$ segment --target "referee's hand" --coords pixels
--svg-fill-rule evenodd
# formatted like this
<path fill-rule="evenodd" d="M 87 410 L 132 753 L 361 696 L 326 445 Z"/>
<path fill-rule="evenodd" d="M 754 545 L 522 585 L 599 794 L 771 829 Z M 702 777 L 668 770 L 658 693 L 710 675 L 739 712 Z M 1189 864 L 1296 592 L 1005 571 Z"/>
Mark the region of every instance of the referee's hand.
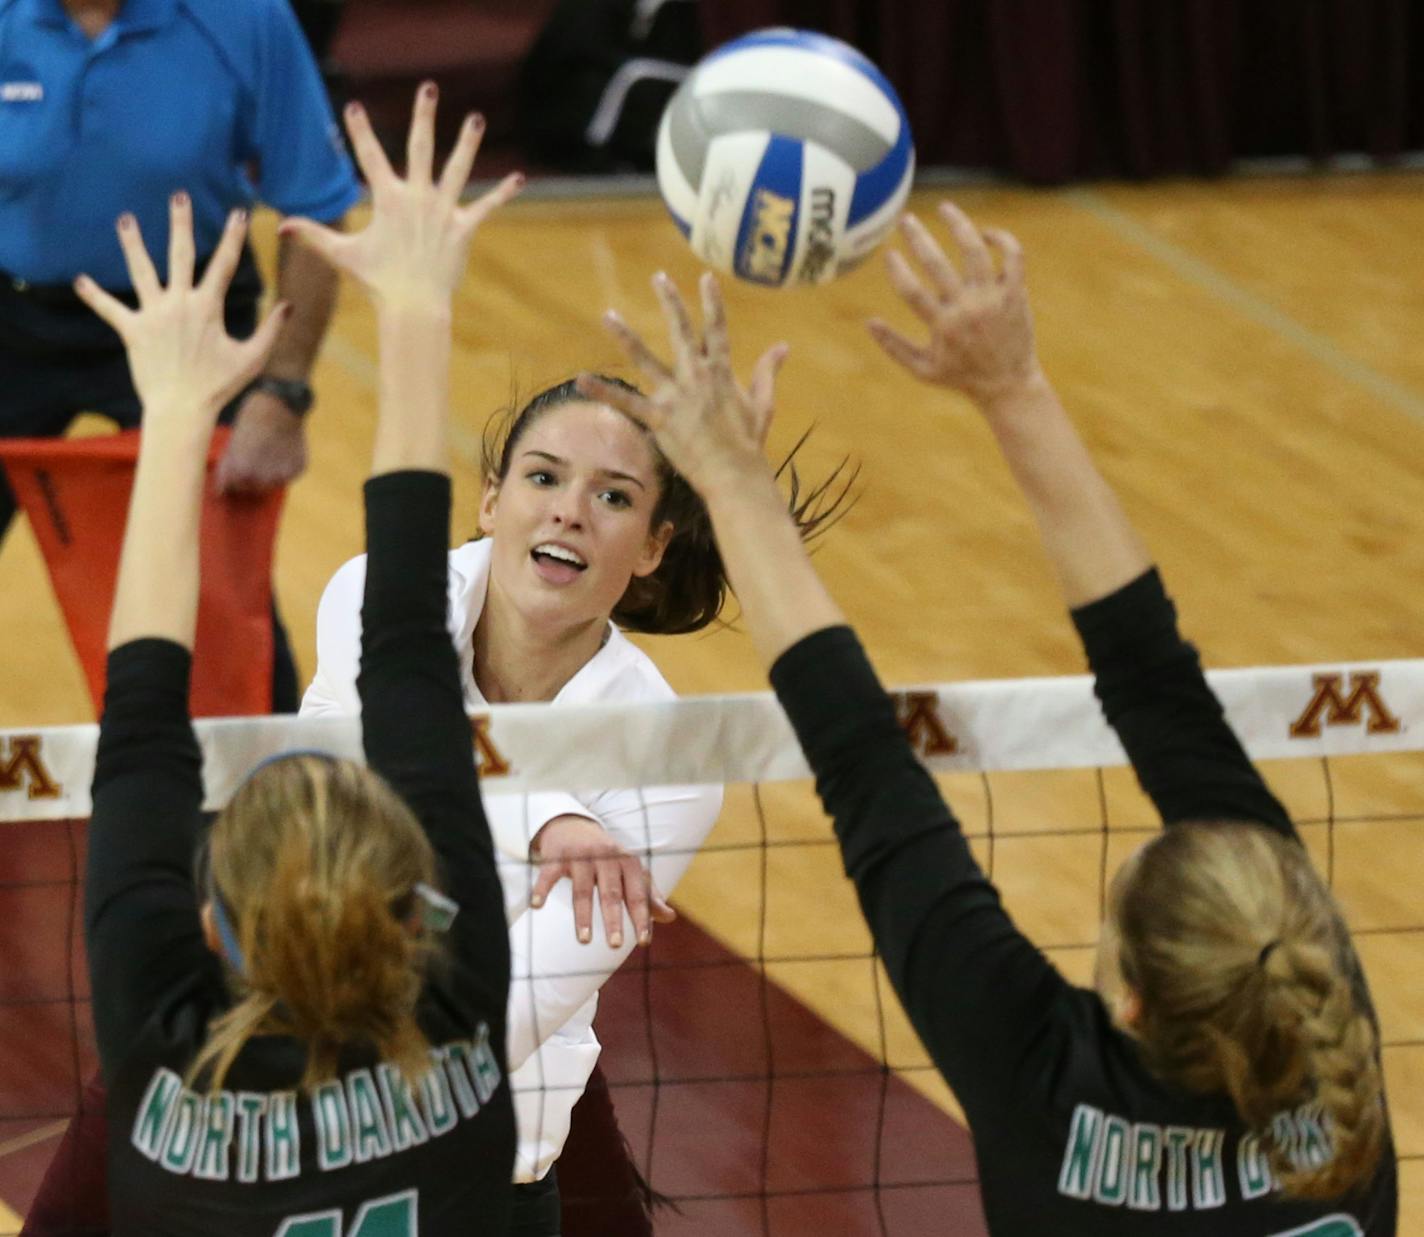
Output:
<path fill-rule="evenodd" d="M 585 945 L 592 940 L 593 897 L 596 888 L 608 945 L 615 949 L 623 947 L 624 907 L 632 921 L 638 944 L 650 944 L 653 923 L 667 923 L 676 919 L 676 912 L 664 899 L 639 859 L 622 848 L 598 823 L 585 817 L 569 815 L 554 818 L 542 827 L 531 845 L 530 859 L 540 867 L 531 895 L 531 906 L 541 908 L 550 890 L 565 876 L 571 879 L 576 936 Z"/>

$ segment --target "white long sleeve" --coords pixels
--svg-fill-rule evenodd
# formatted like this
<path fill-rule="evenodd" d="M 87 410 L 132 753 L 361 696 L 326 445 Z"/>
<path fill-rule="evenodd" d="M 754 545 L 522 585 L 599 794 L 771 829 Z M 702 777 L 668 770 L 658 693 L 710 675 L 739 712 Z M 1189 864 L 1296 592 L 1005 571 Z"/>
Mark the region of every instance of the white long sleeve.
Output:
<path fill-rule="evenodd" d="M 507 1052 L 511 1070 L 519 1068 L 539 1044 L 570 1020 L 597 992 L 635 947 L 635 933 L 625 908 L 622 948 L 608 946 L 600 913 L 593 916 L 593 939 L 584 946 L 575 937 L 571 883 L 564 879 L 555 886 L 541 910 L 524 912 L 511 926 L 512 979 L 510 995 Z M 721 787 L 667 787 L 654 790 L 604 792 L 588 800 L 584 815 L 591 811 L 621 846 L 643 857 L 663 893 L 670 896 L 715 822 L 722 802 Z M 518 879 L 505 863 L 500 866 L 507 887 Z M 528 887 L 533 881 L 534 868 L 526 864 L 523 884 Z"/>
<path fill-rule="evenodd" d="M 528 861 L 529 843 L 542 825 L 560 815 L 582 815 L 602 824 L 622 847 L 644 859 L 663 893 L 671 894 L 716 820 L 723 799 L 720 786 L 590 792 L 484 793 L 509 918 L 512 967 L 507 1050 L 519 1132 L 515 1181 L 539 1180 L 561 1153 L 573 1108 L 597 1062 L 600 1047 L 592 1028 L 599 988 L 635 947 L 635 936 L 625 910 L 624 947 L 615 950 L 606 945 L 601 916 L 595 912 L 593 941 L 583 946 L 576 940 L 570 882 L 560 880 L 538 912 L 528 908 L 535 871 Z M 317 616 L 317 671 L 301 703 L 303 716 L 355 716 L 361 711 L 355 683 L 359 669 L 365 558 L 350 560 L 334 575 L 322 597 Z M 668 700 L 674 695 L 650 660 L 611 626 L 604 646 L 562 689 L 552 706 L 603 701 Z M 487 708 L 473 677 L 472 638 L 488 583 L 489 542 L 476 542 L 451 551 L 448 627 L 460 661 L 467 708 Z"/>

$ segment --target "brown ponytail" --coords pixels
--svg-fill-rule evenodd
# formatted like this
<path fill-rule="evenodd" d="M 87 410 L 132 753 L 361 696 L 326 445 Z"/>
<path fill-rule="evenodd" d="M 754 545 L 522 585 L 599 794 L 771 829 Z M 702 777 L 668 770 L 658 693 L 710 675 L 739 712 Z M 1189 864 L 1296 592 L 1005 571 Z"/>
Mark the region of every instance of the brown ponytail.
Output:
<path fill-rule="evenodd" d="M 211 1025 L 209 1038 L 189 1071 L 190 1085 L 201 1076 L 217 1090 L 246 1042 L 255 1035 L 290 1035 L 307 1045 L 307 1063 L 302 1085 L 309 1088 L 335 1077 L 343 1050 L 363 1047 L 398 1065 L 412 1082 L 428 1070 L 428 1043 L 415 1020 L 415 1008 L 430 954 L 429 938 L 412 928 L 416 884 L 433 880 L 434 859 L 427 838 L 404 803 L 378 776 L 354 763 L 305 754 L 276 761 L 251 776 L 215 822 L 209 845 L 210 876 L 201 894 L 219 900 L 239 943 L 244 967 L 232 977 L 237 1003 Z"/>
<path fill-rule="evenodd" d="M 647 435 L 662 491 L 649 521 L 652 529 L 671 522 L 674 530 L 657 569 L 645 577 L 634 577 L 610 617 L 623 629 L 649 634 L 685 634 L 706 628 L 721 615 L 729 588 L 706 505 L 660 451 L 652 434 Z M 777 477 L 787 477 L 789 509 L 803 539 L 808 543 L 829 529 L 853 504 L 852 490 L 860 472 L 843 459 L 823 480 L 806 488 L 795 459 L 810 435 L 808 430 L 795 444 L 777 469 Z M 563 405 L 587 401 L 571 379 L 536 394 L 522 407 L 498 415 L 487 424 L 482 445 L 482 466 L 485 478 L 506 479 L 520 438 L 541 415 Z M 603 381 L 633 392 L 638 389 L 620 378 L 598 374 Z"/>
<path fill-rule="evenodd" d="M 1147 1058 L 1163 1076 L 1191 1090 L 1229 1094 L 1245 1124 L 1259 1136 L 1283 1193 L 1294 1198 L 1334 1199 L 1366 1183 L 1376 1169 L 1386 1133 L 1377 1037 L 1346 928 L 1334 902 L 1300 845 L 1262 827 L 1240 824 L 1175 824 L 1143 850 L 1115 897 L 1123 976 L 1141 998 L 1140 1036 Z M 1322 1162 L 1298 1155 L 1282 1113 L 1313 1108 L 1321 1118 L 1334 1153 Z"/>

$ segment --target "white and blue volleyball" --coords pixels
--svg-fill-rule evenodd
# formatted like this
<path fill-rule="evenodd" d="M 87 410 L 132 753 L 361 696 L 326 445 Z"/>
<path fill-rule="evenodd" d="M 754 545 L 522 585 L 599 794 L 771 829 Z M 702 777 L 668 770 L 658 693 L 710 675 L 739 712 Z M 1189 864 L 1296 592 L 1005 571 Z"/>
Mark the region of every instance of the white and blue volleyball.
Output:
<path fill-rule="evenodd" d="M 659 189 L 674 219 L 700 258 L 712 267 L 767 286 L 825 282 L 865 260 L 882 241 L 902 211 L 914 173 L 914 151 L 908 120 L 897 94 L 879 69 L 856 49 L 829 36 L 789 29 L 770 29 L 747 35 L 715 50 L 698 63 L 670 100 L 661 121 L 656 154 Z"/>

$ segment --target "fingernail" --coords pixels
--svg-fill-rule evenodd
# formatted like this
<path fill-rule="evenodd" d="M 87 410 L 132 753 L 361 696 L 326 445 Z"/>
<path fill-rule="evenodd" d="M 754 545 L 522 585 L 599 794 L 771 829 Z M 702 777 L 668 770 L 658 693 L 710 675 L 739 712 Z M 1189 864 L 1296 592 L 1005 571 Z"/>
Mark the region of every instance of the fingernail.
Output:
<path fill-rule="evenodd" d="M 542 907 L 544 900 L 543 895 L 537 894 L 531 898 L 531 906 L 536 909 Z"/>
<path fill-rule="evenodd" d="M 437 86 L 432 82 L 427 82 L 422 85 L 421 90 L 422 96 L 427 100 L 434 100 L 438 94 Z"/>
<path fill-rule="evenodd" d="M 127 230 L 133 227 L 135 223 L 135 218 L 132 213 L 126 212 L 119 216 L 119 226 L 123 229 Z"/>
<path fill-rule="evenodd" d="M 482 113 L 477 112 L 470 114 L 469 121 L 472 127 L 476 130 L 482 130 L 486 124 L 486 118 Z"/>
<path fill-rule="evenodd" d="M 526 174 L 522 172 L 517 172 L 513 174 L 513 182 L 516 187 L 523 187 L 527 180 Z"/>
<path fill-rule="evenodd" d="M 347 104 L 345 108 L 345 114 L 349 117 L 355 117 L 361 115 L 363 111 L 362 105 L 359 102 L 353 101 Z"/>
<path fill-rule="evenodd" d="M 650 930 L 646 929 L 639 934 L 639 943 L 644 946 L 650 944 L 652 934 Z"/>
<path fill-rule="evenodd" d="M 578 931 L 578 938 L 581 943 L 588 943 L 591 939 L 591 931 L 587 928 L 580 928 Z"/>
<path fill-rule="evenodd" d="M 609 936 L 609 943 L 611 947 L 616 948 L 621 947 L 622 939 L 621 933 L 615 933 Z"/>
<path fill-rule="evenodd" d="M 189 205 L 189 198 L 187 192 L 180 190 L 174 193 L 172 199 L 173 203 L 178 206 L 183 207 Z"/>

